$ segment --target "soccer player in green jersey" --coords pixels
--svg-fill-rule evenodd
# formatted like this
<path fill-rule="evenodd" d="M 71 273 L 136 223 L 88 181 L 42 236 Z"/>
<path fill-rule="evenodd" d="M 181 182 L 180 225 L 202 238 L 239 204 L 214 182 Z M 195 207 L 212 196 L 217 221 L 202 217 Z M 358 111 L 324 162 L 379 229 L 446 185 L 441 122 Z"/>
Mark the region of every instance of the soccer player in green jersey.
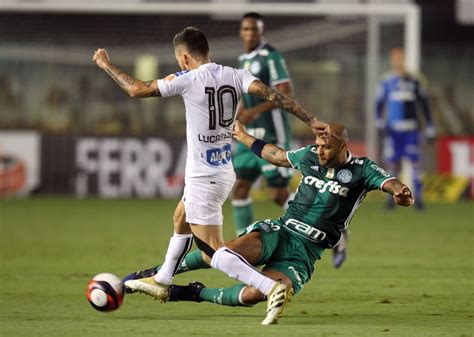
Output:
<path fill-rule="evenodd" d="M 266 180 L 270 198 L 281 207 L 287 205 L 288 199 L 291 198 L 288 186 L 291 177 L 289 168 L 277 167 L 253 155 L 251 151 L 241 144 L 238 144 L 233 157 L 233 163 L 237 178 L 234 187 L 232 199 L 233 211 L 233 219 L 237 234 L 242 234 L 247 226 L 253 222 L 252 202 L 249 193 L 254 182 L 262 175 Z M 245 53 L 239 57 L 239 67 L 249 71 L 262 82 L 278 91 L 288 95 L 292 94 L 291 81 L 283 56 L 273 47 L 264 40 L 264 23 L 261 14 L 251 12 L 243 15 L 240 28 L 240 37 L 242 41 Z M 288 114 L 274 105 L 257 97 L 244 94 L 239 109 L 237 119 L 247 126 L 248 133 L 285 149 L 289 149 L 291 137 Z"/>
<path fill-rule="evenodd" d="M 253 222 L 252 200 L 249 195 L 252 185 L 262 175 L 266 178 L 268 193 L 272 201 L 285 209 L 293 196 L 289 191 L 288 186 L 291 179 L 291 171 L 285 167 L 278 167 L 264 160 L 253 155 L 249 149 L 242 144 L 238 144 L 233 157 L 233 163 L 237 178 L 234 186 L 232 198 L 234 224 L 238 235 L 244 232 L 246 227 Z M 290 96 L 292 92 L 291 79 L 283 55 L 264 40 L 264 23 L 263 18 L 260 14 L 252 12 L 243 15 L 240 28 L 240 36 L 245 52 L 239 58 L 239 67 L 249 71 L 267 85 Z M 284 149 L 291 149 L 291 129 L 289 117 L 286 113 L 272 104 L 255 96 L 244 94 L 237 117 L 240 122 L 246 125 L 248 133 L 267 142 L 274 144 Z M 344 232 L 339 247 L 333 250 L 333 263 L 336 268 L 340 267 L 346 258 L 347 232 Z"/>
<path fill-rule="evenodd" d="M 318 135 L 315 143 L 294 151 L 288 151 L 270 143 L 257 139 L 245 132 L 245 127 L 237 122 L 234 129 L 234 137 L 258 156 L 277 166 L 294 168 L 302 172 L 301 182 L 293 200 L 281 218 L 258 221 L 247 227 L 245 235 L 227 244 L 231 249 L 240 254 L 250 263 L 256 266 L 263 265 L 263 273 L 272 279 L 279 280 L 292 287 L 295 293 L 299 293 L 312 276 L 315 262 L 320 259 L 325 249 L 336 247 L 340 243 L 341 233 L 346 230 L 355 212 L 368 192 L 379 189 L 391 194 L 396 205 L 409 206 L 415 202 L 409 188 L 366 157 L 353 157 L 348 149 L 348 134 L 346 128 L 340 124 L 330 124 L 330 135 Z M 186 286 L 173 285 L 170 289 L 170 301 L 186 300 L 200 302 L 204 301 L 233 306 L 248 306 L 265 300 L 265 296 L 255 288 L 241 284 L 226 288 L 208 288 L 196 281 Z M 178 272 L 183 272 L 207 267 L 200 252 L 196 250 L 186 256 Z M 159 266 L 132 274 L 126 278 L 140 277 L 144 273 L 155 273 Z"/>

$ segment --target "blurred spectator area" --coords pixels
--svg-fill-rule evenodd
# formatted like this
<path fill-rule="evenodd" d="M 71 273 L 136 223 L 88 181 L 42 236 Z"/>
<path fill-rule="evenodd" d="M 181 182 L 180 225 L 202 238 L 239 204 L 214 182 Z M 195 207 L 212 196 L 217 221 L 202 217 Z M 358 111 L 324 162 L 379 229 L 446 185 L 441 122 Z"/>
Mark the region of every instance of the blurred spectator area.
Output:
<path fill-rule="evenodd" d="M 0 12 L 0 129 L 36 129 L 49 133 L 66 133 L 108 135 L 185 135 L 184 108 L 180 98 L 135 100 L 130 98 L 104 73 L 93 64 L 92 55 L 95 49 L 102 47 L 107 48 L 114 63 L 127 72 L 144 80 L 160 78 L 179 70 L 175 61 L 171 41 L 176 32 L 187 26 L 197 26 L 209 36 L 213 61 L 233 66 L 242 50 L 238 35 L 239 18 L 218 18 L 201 15 L 182 16 L 21 13 Z M 266 17 L 266 36 L 269 42 L 284 53 L 294 85 L 296 98 L 310 111 L 327 120 L 342 120 L 349 128 L 354 139 L 363 140 L 365 112 L 365 82 L 367 22 L 364 18 L 290 17 Z M 437 41 L 431 33 L 424 30 L 422 51 L 421 70 L 428 79 L 429 89 L 434 114 L 441 133 L 450 134 L 472 133 L 473 115 L 474 44 L 468 34 L 461 36 L 447 32 L 444 41 Z M 403 27 L 399 25 L 386 25 L 383 30 L 380 60 L 380 75 L 389 69 L 386 56 L 389 49 L 402 44 Z M 305 127 L 298 123 L 294 123 L 295 132 L 305 132 Z"/>

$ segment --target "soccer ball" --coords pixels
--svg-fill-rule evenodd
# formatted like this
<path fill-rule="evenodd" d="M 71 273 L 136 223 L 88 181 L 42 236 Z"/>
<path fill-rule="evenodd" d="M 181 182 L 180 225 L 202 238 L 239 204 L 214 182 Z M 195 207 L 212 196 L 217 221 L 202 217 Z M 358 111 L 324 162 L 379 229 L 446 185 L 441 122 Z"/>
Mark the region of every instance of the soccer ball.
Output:
<path fill-rule="evenodd" d="M 122 282 L 116 275 L 109 273 L 100 273 L 92 278 L 89 282 L 86 293 L 88 301 L 95 310 L 106 312 L 115 310 L 119 308 L 123 301 L 124 293 L 124 287 Z"/>

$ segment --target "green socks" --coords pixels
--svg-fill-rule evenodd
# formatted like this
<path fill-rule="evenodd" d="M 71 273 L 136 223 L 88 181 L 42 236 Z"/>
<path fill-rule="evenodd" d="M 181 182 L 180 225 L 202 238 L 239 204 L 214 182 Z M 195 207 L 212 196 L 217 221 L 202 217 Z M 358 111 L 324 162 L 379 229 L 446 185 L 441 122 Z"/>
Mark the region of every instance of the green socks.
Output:
<path fill-rule="evenodd" d="M 184 259 L 180 265 L 178 269 L 177 274 L 193 270 L 202 269 L 206 269 L 211 268 L 202 258 L 201 252 L 199 249 L 195 249 L 187 254 Z"/>
<path fill-rule="evenodd" d="M 200 293 L 199 296 L 201 300 L 214 303 L 221 305 L 234 306 L 250 306 L 245 304 L 244 304 L 239 301 L 239 297 L 242 290 L 247 285 L 243 284 L 239 284 L 234 286 L 225 288 L 203 288 Z"/>
<path fill-rule="evenodd" d="M 232 200 L 233 210 L 233 220 L 237 235 L 243 234 L 247 226 L 249 226 L 253 222 L 253 218 L 252 199 L 248 198 L 243 200 Z"/>

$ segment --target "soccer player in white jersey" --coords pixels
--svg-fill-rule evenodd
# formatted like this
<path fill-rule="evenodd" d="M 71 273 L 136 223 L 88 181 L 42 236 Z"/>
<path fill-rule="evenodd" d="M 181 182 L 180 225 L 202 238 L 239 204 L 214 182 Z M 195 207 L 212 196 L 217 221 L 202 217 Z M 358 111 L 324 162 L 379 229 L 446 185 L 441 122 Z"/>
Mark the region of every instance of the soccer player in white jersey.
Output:
<path fill-rule="evenodd" d="M 169 297 L 169 286 L 182 260 L 192 245 L 193 237 L 206 260 L 212 267 L 226 273 L 231 277 L 256 288 L 268 297 L 267 316 L 264 321 L 266 325 L 275 323 L 292 294 L 292 289 L 284 283 L 270 279 L 255 269 L 241 256 L 225 246 L 222 235 L 222 205 L 230 193 L 235 180 L 235 175 L 231 160 L 231 148 L 232 130 L 238 105 L 243 93 L 254 94 L 267 100 L 293 114 L 311 127 L 315 133 L 328 132 L 328 125 L 318 120 L 286 95 L 274 91 L 245 70 L 236 69 L 212 63 L 209 57 L 209 48 L 206 36 L 195 27 L 188 27 L 174 36 L 175 56 L 182 71 L 162 79 L 144 82 L 131 77 L 112 64 L 106 50 L 100 48 L 94 53 L 93 61 L 102 69 L 125 91 L 132 97 L 140 98 L 155 96 L 167 97 L 179 95 L 183 97 L 186 111 L 187 137 L 188 150 L 185 174 L 185 187 L 182 199 L 176 208 L 174 216 L 174 234 L 170 240 L 164 263 L 158 273 L 152 277 L 126 281 L 125 285 L 129 288 L 149 295 L 164 303 Z"/>

